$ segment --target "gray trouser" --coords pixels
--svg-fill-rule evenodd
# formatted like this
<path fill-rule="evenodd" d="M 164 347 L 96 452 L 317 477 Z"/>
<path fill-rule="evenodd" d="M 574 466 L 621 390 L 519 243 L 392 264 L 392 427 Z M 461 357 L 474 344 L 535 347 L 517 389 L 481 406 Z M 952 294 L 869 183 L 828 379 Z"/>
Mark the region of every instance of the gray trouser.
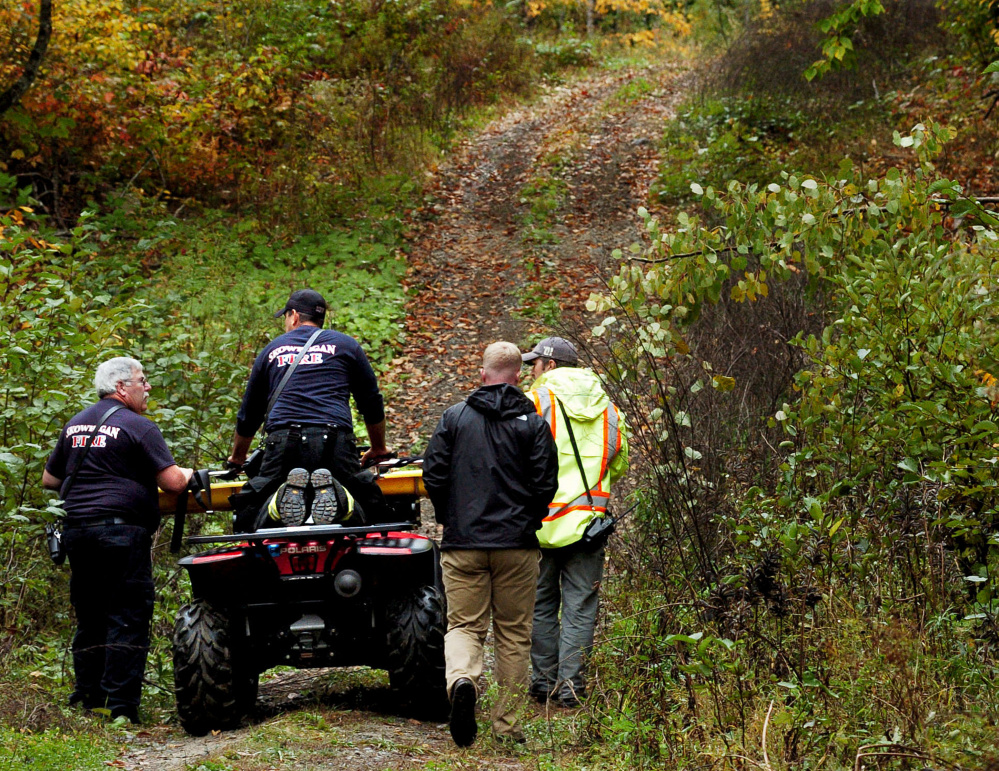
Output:
<path fill-rule="evenodd" d="M 539 694 L 543 692 L 556 696 L 574 695 L 579 699 L 585 694 L 584 659 L 592 646 L 598 607 L 598 594 L 604 566 L 604 548 L 589 553 L 572 546 L 559 549 L 543 549 L 533 623 L 531 658 L 533 672 L 531 686 L 532 693 Z"/>

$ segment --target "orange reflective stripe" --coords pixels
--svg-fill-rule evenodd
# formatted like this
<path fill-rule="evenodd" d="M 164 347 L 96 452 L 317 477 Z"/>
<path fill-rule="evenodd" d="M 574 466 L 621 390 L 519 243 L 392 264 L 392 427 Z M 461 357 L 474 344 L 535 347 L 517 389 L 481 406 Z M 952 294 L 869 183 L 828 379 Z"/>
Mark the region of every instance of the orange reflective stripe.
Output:
<path fill-rule="evenodd" d="M 543 522 L 549 522 L 557 520 L 566 515 L 575 511 L 584 509 L 595 512 L 606 513 L 606 506 L 591 506 L 588 504 L 584 505 L 570 507 L 544 518 Z"/>
<path fill-rule="evenodd" d="M 588 503 L 589 499 L 585 493 L 567 502 L 554 502 L 549 505 L 549 509 L 562 507 L 575 506 L 584 503 Z M 609 499 L 611 493 L 593 490 L 590 493 L 594 499 Z"/>
<path fill-rule="evenodd" d="M 610 427 L 609 414 L 612 408 L 612 405 L 603 413 L 603 452 L 601 461 L 600 470 L 597 482 L 597 487 L 599 490 L 607 470 L 609 450 L 608 443 L 609 429 Z"/>
<path fill-rule="evenodd" d="M 600 478 L 601 484 L 608 471 L 609 464 L 620 451 L 622 444 L 622 435 L 619 414 L 615 405 L 610 404 L 604 414 L 605 418 L 604 429 L 604 457 L 601 466 Z"/>
<path fill-rule="evenodd" d="M 555 413 L 553 409 L 554 395 L 551 389 L 544 388 L 542 389 L 534 389 L 532 392 L 536 410 L 549 425 L 554 438 L 556 434 Z"/>
<path fill-rule="evenodd" d="M 610 494 L 594 489 L 591 493 L 593 500 L 592 504 L 585 493 L 568 502 L 562 503 L 553 502 L 549 507 L 550 514 L 542 520 L 548 522 L 561 518 L 568 512 L 584 509 L 600 512 L 606 512 L 606 505 L 609 501 Z"/>

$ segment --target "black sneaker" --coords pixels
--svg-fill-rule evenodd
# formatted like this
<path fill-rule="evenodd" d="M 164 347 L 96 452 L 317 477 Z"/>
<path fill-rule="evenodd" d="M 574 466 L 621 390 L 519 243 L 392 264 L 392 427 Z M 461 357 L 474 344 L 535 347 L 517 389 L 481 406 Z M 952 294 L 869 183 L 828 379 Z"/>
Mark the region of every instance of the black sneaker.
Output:
<path fill-rule="evenodd" d="M 126 717 L 133 725 L 139 725 L 140 723 L 137 706 L 116 706 L 110 710 L 110 719 L 114 720 L 119 717 Z"/>
<path fill-rule="evenodd" d="M 314 523 L 320 525 L 334 524 L 340 517 L 340 512 L 337 499 L 335 483 L 331 472 L 323 467 L 312 472 L 311 481 L 315 493 L 312 506 L 312 514 Z"/>
<path fill-rule="evenodd" d="M 68 705 L 71 707 L 82 707 L 83 710 L 88 711 L 104 706 L 106 702 L 106 696 L 96 697 L 90 694 L 86 694 L 75 691 L 69 696 Z"/>
<path fill-rule="evenodd" d="M 307 516 L 307 510 L 305 500 L 305 491 L 309 481 L 309 472 L 303 468 L 295 468 L 290 471 L 286 482 L 278 494 L 276 505 L 283 525 L 287 527 L 295 527 L 303 524 Z"/>
<path fill-rule="evenodd" d="M 460 747 L 468 747 L 474 742 L 477 732 L 477 725 L 475 717 L 477 694 L 474 683 L 468 678 L 460 678 L 453 687 L 451 697 L 450 732 L 455 744 Z"/>

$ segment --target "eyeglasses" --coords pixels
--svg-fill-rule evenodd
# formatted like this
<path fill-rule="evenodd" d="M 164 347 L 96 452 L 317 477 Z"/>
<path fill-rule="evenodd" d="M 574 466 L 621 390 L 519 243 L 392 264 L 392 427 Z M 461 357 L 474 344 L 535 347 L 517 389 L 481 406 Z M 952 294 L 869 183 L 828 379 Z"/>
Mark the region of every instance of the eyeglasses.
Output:
<path fill-rule="evenodd" d="M 148 385 L 149 383 L 148 379 L 144 376 L 138 379 L 138 383 L 143 386 Z M 120 382 L 132 384 L 133 379 L 129 379 Z"/>

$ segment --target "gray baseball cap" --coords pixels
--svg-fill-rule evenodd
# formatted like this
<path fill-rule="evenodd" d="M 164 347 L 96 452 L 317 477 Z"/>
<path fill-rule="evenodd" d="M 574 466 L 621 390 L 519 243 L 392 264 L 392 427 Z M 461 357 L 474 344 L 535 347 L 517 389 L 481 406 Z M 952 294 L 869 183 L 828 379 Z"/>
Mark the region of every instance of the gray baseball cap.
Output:
<path fill-rule="evenodd" d="M 553 359 L 560 364 L 571 366 L 576 366 L 578 362 L 578 354 L 572 343 L 562 337 L 550 337 L 539 341 L 532 351 L 522 354 L 522 362 L 530 362 L 542 357 Z"/>

